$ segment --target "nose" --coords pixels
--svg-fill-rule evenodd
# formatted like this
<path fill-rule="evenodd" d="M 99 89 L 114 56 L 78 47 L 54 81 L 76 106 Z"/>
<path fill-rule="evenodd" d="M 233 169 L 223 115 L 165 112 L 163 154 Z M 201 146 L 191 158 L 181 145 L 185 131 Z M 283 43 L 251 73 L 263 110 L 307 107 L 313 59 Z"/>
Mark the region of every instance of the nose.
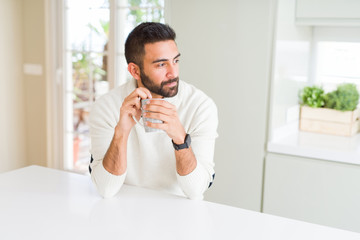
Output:
<path fill-rule="evenodd" d="M 172 63 L 168 65 L 168 67 L 166 77 L 170 79 L 172 79 L 178 76 L 178 64 L 174 63 Z"/>

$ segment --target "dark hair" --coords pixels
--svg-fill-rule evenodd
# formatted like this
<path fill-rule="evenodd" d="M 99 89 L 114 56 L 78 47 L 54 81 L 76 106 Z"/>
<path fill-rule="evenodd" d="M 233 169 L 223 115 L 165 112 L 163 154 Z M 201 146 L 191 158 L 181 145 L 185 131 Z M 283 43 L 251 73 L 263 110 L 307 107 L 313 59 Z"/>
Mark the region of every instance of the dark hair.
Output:
<path fill-rule="evenodd" d="M 143 58 L 145 54 L 145 44 L 159 42 L 159 41 L 174 40 L 175 42 L 176 34 L 174 31 L 169 25 L 160 23 L 152 22 L 144 22 L 139 25 L 133 29 L 131 33 L 129 34 L 125 43 L 125 54 L 126 60 L 128 64 L 132 62 L 142 67 Z"/>

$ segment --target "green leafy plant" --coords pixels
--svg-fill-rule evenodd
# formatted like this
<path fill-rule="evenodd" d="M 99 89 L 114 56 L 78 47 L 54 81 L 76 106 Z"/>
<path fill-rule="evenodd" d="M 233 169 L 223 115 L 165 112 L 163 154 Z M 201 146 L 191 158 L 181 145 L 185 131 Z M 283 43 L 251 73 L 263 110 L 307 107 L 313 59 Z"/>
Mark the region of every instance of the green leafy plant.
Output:
<path fill-rule="evenodd" d="M 305 105 L 316 108 L 323 107 L 325 104 L 325 96 L 324 91 L 322 88 L 322 87 L 315 86 L 309 87 L 311 86 L 308 86 L 304 88 L 303 89 L 300 93 L 300 102 L 304 105 Z"/>
<path fill-rule="evenodd" d="M 348 84 L 342 84 L 338 86 L 336 90 L 329 93 L 325 95 L 325 107 L 342 111 L 351 111 L 355 110 L 358 104 L 359 98 L 359 94 L 357 90 L 357 89 L 355 84 L 346 83 Z"/>

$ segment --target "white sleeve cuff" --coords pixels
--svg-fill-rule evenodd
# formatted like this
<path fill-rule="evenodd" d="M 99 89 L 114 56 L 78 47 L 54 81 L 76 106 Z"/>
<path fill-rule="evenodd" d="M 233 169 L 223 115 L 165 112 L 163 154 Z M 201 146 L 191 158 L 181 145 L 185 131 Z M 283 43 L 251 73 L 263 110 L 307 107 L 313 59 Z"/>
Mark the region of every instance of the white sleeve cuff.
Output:
<path fill-rule="evenodd" d="M 203 194 L 208 187 L 209 183 L 208 179 L 208 175 L 209 175 L 205 169 L 201 167 L 199 163 L 198 163 L 195 169 L 190 173 L 184 176 L 181 176 L 177 173 L 176 172 L 178 182 L 183 191 L 186 195 L 189 198 L 193 200 L 202 200 L 203 198 Z"/>
<path fill-rule="evenodd" d="M 126 171 L 124 174 L 120 175 L 114 175 L 108 172 L 103 166 L 102 161 L 99 164 L 93 168 L 91 173 L 91 177 L 96 186 L 98 191 L 104 198 L 108 198 L 112 197 L 116 194 L 117 194 L 124 182 L 126 175 Z"/>

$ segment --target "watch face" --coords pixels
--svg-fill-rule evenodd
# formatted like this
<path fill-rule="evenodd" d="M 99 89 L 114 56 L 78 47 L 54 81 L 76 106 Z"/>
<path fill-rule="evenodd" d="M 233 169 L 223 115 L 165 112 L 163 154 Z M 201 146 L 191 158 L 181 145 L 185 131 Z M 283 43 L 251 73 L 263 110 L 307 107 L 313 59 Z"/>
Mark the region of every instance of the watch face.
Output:
<path fill-rule="evenodd" d="M 189 134 L 187 134 L 185 140 L 186 148 L 189 148 L 191 143 L 191 138 Z"/>
<path fill-rule="evenodd" d="M 187 134 L 185 138 L 185 142 L 182 144 L 178 145 L 173 142 L 173 147 L 174 145 L 175 150 L 179 150 L 187 148 L 189 148 L 191 143 L 191 139 L 189 134 Z"/>

